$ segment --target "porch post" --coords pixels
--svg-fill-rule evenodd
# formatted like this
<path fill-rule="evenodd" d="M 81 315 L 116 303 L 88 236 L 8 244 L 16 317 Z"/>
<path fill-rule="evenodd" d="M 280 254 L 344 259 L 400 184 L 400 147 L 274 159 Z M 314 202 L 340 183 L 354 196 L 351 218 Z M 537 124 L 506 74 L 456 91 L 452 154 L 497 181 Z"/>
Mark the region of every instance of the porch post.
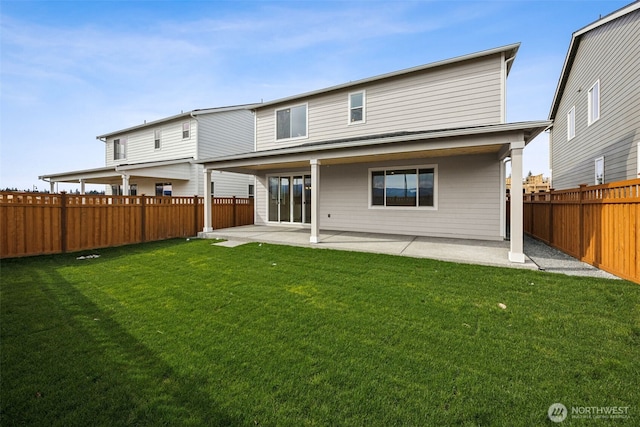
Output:
<path fill-rule="evenodd" d="M 311 171 L 311 228 L 310 243 L 319 243 L 320 239 L 319 238 L 320 234 L 319 230 L 320 208 L 319 203 L 320 181 L 320 160 L 316 159 L 310 159 Z"/>
<path fill-rule="evenodd" d="M 122 177 L 122 183 L 123 191 L 123 195 L 128 196 L 130 195 L 129 182 L 129 176 L 125 174 L 123 174 Z"/>
<path fill-rule="evenodd" d="M 55 192 L 55 182 L 51 181 L 50 182 L 50 194 L 54 194 Z"/>
<path fill-rule="evenodd" d="M 212 174 L 211 170 L 205 168 L 204 171 L 204 225 L 203 232 L 209 232 L 213 231 L 212 224 L 212 209 L 211 202 L 212 204 L 211 195 L 211 178 Z"/>
<path fill-rule="evenodd" d="M 504 159 L 500 159 L 499 164 L 500 194 L 500 198 L 501 202 L 500 207 L 500 237 L 504 239 L 506 238 L 506 167 Z"/>
<path fill-rule="evenodd" d="M 85 195 L 85 183 L 84 179 L 80 179 L 79 181 L 80 185 L 80 193 L 81 195 Z"/>
<path fill-rule="evenodd" d="M 511 189 L 510 194 L 511 200 L 510 243 L 509 260 L 512 262 L 525 263 L 525 257 L 523 247 L 523 163 L 522 154 L 523 156 L 524 141 L 511 143 L 511 166 L 512 170 L 511 175 Z"/>

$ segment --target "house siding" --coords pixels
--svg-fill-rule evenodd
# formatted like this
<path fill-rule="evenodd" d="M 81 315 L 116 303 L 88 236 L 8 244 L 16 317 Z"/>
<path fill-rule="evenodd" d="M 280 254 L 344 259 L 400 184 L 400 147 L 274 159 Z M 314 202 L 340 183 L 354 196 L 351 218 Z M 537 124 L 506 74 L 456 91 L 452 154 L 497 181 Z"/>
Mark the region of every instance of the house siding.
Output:
<path fill-rule="evenodd" d="M 615 20 L 598 27 L 582 35 L 555 118 L 551 139 L 552 186 L 557 189 L 574 187 L 580 184 L 593 184 L 595 180 L 595 158 L 604 157 L 605 167 L 605 183 L 635 178 L 638 172 L 638 143 L 640 139 L 640 55 L 640 10 L 636 10 Z M 600 84 L 600 119 L 588 126 L 588 91 L 599 78 Z M 576 108 L 576 137 L 567 142 L 567 113 L 574 104 Z"/>
<path fill-rule="evenodd" d="M 499 163 L 494 155 L 477 155 L 436 158 L 414 159 L 402 161 L 321 166 L 320 213 L 320 228 L 327 230 L 387 233 L 424 236 L 466 238 L 490 240 L 501 240 L 500 210 L 495 207 L 504 202 L 500 192 L 501 184 Z M 369 169 L 420 165 L 437 165 L 437 210 L 416 209 L 369 208 Z M 257 178 L 258 185 L 256 196 L 256 223 L 267 224 L 267 199 L 266 176 L 262 175 Z"/>
<path fill-rule="evenodd" d="M 198 155 L 199 159 L 210 158 L 250 152 L 254 150 L 254 125 L 255 121 L 253 112 L 248 110 L 235 110 L 197 116 L 199 138 L 200 144 L 198 148 Z"/>
<path fill-rule="evenodd" d="M 259 108 L 256 113 L 256 134 L 258 151 L 323 141 L 402 131 L 427 130 L 502 123 L 502 55 L 496 54 L 459 63 L 447 65 L 385 80 L 378 81 L 280 104 Z M 308 103 L 307 117 L 308 121 L 307 138 L 290 141 L 275 141 L 275 109 Z M 348 97 L 351 92 L 366 90 L 366 123 L 348 124 Z"/>

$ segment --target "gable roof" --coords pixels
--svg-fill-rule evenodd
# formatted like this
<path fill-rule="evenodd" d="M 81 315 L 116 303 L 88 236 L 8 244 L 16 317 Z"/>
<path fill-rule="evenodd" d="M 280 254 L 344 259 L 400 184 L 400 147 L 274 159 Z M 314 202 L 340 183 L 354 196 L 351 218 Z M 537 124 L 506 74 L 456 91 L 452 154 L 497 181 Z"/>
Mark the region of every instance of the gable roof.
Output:
<path fill-rule="evenodd" d="M 434 62 L 418 66 L 358 80 L 321 89 L 257 104 L 253 109 L 258 109 L 299 99 L 350 88 L 361 85 L 419 72 L 430 69 L 456 63 L 501 53 L 505 53 L 505 60 L 507 60 L 507 76 L 511 68 L 513 61 L 509 60 L 514 59 L 520 46 L 520 42 L 499 47 L 456 57 Z"/>
<path fill-rule="evenodd" d="M 243 104 L 245 105 L 230 106 L 213 108 L 203 109 L 197 109 L 186 112 L 182 112 L 179 114 L 153 121 L 123 129 L 96 136 L 96 139 L 103 140 L 111 136 L 120 135 L 136 130 L 143 129 L 143 128 L 156 126 L 159 124 L 164 123 L 183 118 L 192 117 L 200 115 L 216 113 L 239 110 L 252 110 L 257 104 Z"/>
<path fill-rule="evenodd" d="M 552 103 L 549 115 L 550 120 L 554 120 L 561 99 L 581 40 L 583 35 L 596 28 L 600 27 L 628 14 L 640 9 L 640 0 L 634 2 L 615 11 L 602 18 L 597 20 L 573 33 L 569 48 L 566 56 Z"/>

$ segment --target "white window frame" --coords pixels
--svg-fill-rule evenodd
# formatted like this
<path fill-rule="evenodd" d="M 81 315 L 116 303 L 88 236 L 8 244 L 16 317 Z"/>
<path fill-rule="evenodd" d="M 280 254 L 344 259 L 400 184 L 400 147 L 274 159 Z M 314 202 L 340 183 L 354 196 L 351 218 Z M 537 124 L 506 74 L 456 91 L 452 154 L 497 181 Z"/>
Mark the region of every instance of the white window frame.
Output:
<path fill-rule="evenodd" d="M 591 87 L 588 92 L 588 127 L 600 119 L 600 106 L 601 102 L 600 89 L 600 80 L 598 79 Z M 595 108 L 593 107 L 595 102 Z"/>
<path fill-rule="evenodd" d="M 348 94 L 348 118 L 347 116 L 348 125 L 353 125 L 362 124 L 366 123 L 366 93 L 365 89 L 360 91 L 352 92 Z M 362 108 L 362 119 L 357 121 L 351 121 L 351 114 L 354 108 L 351 104 L 352 100 L 352 95 L 362 94 L 362 107 L 354 107 L 357 108 Z"/>
<path fill-rule="evenodd" d="M 191 122 L 189 121 L 187 121 L 182 123 L 182 139 L 185 140 L 190 139 L 191 135 Z M 186 136 L 185 134 L 186 131 Z"/>
<path fill-rule="evenodd" d="M 383 167 L 369 168 L 368 171 L 368 184 L 367 188 L 368 194 L 368 209 L 397 210 L 407 210 L 411 211 L 420 210 L 429 210 L 434 211 L 438 210 L 438 164 L 423 164 L 421 165 L 399 165 Z M 398 170 L 399 169 L 416 169 L 417 180 L 419 180 L 419 175 L 418 171 L 421 169 L 434 169 L 433 196 L 433 206 L 419 206 L 419 195 L 416 196 L 416 206 L 387 206 L 373 205 L 372 196 L 372 173 L 375 172 L 394 170 Z M 384 198 L 386 204 L 386 178 L 385 181 L 385 194 Z M 419 183 L 416 183 L 416 188 L 419 188 Z"/>
<path fill-rule="evenodd" d="M 604 157 L 603 156 L 596 158 L 594 161 L 594 181 L 595 185 L 600 185 L 605 183 L 605 164 Z M 598 182 L 598 164 L 601 163 L 602 167 L 602 182 Z"/>
<path fill-rule="evenodd" d="M 569 141 L 575 137 L 576 130 L 575 123 L 575 106 L 574 106 L 568 111 L 567 116 L 567 140 Z"/>
<path fill-rule="evenodd" d="M 122 160 L 127 158 L 127 138 L 125 137 L 121 137 L 117 138 L 113 138 L 113 160 Z M 116 151 L 116 147 L 117 145 L 121 146 L 121 148 L 117 153 Z"/>
<path fill-rule="evenodd" d="M 162 133 L 161 129 L 155 129 L 154 132 L 154 150 L 161 150 L 162 146 Z"/>
<path fill-rule="evenodd" d="M 301 140 L 308 139 L 309 131 L 309 112 L 308 103 L 300 103 L 302 104 L 291 105 L 275 109 L 274 112 L 274 140 L 279 142 Z M 297 108 L 300 107 L 305 107 L 305 135 L 301 136 L 292 137 L 284 138 L 278 138 L 278 112 L 289 109 Z"/>

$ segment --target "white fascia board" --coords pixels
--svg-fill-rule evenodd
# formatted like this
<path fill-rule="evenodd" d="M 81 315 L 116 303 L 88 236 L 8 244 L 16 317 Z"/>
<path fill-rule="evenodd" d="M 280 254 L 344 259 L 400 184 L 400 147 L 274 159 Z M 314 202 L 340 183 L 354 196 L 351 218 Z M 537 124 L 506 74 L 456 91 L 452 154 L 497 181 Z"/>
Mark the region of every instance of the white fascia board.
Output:
<path fill-rule="evenodd" d="M 514 58 L 520 46 L 520 43 L 514 43 L 508 45 L 452 58 L 447 59 L 384 74 L 358 80 L 326 88 L 274 100 L 259 104 L 254 108 L 256 109 L 294 101 L 300 99 L 314 96 L 338 90 L 341 90 L 386 79 L 413 73 L 442 66 L 469 60 L 501 53 L 505 52 L 505 59 Z M 507 67 L 507 75 L 513 62 L 512 60 Z"/>

